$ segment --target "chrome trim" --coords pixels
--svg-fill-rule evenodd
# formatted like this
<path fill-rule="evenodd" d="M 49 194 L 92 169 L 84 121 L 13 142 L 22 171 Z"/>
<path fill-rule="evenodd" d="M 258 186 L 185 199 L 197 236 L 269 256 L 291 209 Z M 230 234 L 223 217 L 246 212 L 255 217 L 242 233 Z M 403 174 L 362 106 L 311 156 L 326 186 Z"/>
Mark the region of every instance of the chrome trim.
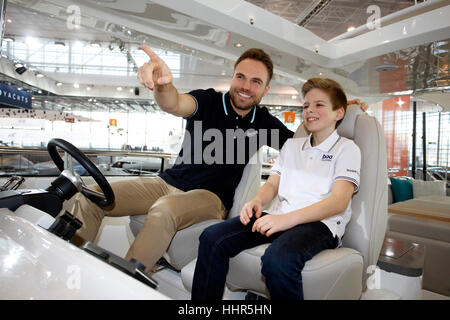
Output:
<path fill-rule="evenodd" d="M 71 174 L 73 173 L 69 170 L 63 170 L 61 173 L 61 175 L 65 177 L 71 181 L 72 183 L 77 189 L 80 193 L 82 190 L 82 188 L 83 184 L 84 184 L 79 176 L 80 175 Z"/>

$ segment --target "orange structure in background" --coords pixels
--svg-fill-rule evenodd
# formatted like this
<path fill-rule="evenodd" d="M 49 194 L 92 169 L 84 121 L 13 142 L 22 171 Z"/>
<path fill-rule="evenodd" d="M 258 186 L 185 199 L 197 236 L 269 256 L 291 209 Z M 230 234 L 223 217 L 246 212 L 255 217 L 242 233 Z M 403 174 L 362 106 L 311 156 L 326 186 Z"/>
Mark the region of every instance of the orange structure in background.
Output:
<path fill-rule="evenodd" d="M 284 114 L 284 122 L 287 123 L 294 123 L 295 121 L 295 112 L 283 112 Z"/>
<path fill-rule="evenodd" d="M 387 169 L 396 169 L 392 171 L 392 175 L 397 176 L 407 176 L 408 160 L 408 140 L 411 136 L 405 129 L 400 127 L 405 122 L 395 121 L 401 117 L 401 112 L 408 111 L 410 110 L 410 96 L 403 96 L 384 100 L 382 104 L 382 125 L 384 132 L 386 144 L 387 162 Z"/>
<path fill-rule="evenodd" d="M 117 126 L 117 119 L 109 119 L 109 125 L 112 126 Z"/>
<path fill-rule="evenodd" d="M 400 120 L 403 111 L 410 111 L 410 96 L 400 96 L 382 101 L 382 126 L 385 134 L 387 159 L 387 168 L 391 170 L 391 174 L 395 176 L 406 176 L 408 165 L 408 140 L 412 136 L 405 129 L 400 127 L 402 122 L 395 120 Z M 407 78 L 407 60 L 398 59 L 390 62 L 398 66 L 396 70 L 385 72 L 380 72 L 379 79 L 380 93 L 388 93 L 408 90 L 406 84 Z M 388 59 L 393 56 L 383 56 L 379 58 L 381 63 L 386 63 Z"/>

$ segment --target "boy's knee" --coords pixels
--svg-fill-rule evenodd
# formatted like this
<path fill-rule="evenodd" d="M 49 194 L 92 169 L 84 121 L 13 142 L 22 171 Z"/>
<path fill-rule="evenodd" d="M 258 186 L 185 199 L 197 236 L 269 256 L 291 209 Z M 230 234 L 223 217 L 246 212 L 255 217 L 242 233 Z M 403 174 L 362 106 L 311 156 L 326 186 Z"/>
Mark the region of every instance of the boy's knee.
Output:
<path fill-rule="evenodd" d="M 270 274 L 274 274 L 279 273 L 280 262 L 283 261 L 279 256 L 280 254 L 278 250 L 272 246 L 269 246 L 265 251 L 262 257 L 261 256 L 262 268 L 261 273 L 266 277 L 270 275 Z"/>
<path fill-rule="evenodd" d="M 278 246 L 270 245 L 266 250 L 264 254 L 261 258 L 262 264 L 262 271 L 261 271 L 264 276 L 284 274 L 285 273 L 290 273 L 293 269 L 297 269 L 298 262 L 295 257 L 295 255 L 290 254 L 289 251 L 284 248 Z"/>
<path fill-rule="evenodd" d="M 214 225 L 213 225 L 204 229 L 199 238 L 200 244 L 206 245 L 210 245 L 216 242 L 218 233 Z"/>

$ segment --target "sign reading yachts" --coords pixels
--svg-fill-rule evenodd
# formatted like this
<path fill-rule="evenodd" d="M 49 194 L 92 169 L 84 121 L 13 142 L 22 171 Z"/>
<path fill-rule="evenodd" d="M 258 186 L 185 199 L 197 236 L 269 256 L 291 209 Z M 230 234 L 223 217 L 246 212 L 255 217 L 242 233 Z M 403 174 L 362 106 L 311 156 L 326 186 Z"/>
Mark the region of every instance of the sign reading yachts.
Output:
<path fill-rule="evenodd" d="M 22 108 L 31 109 L 32 93 L 28 92 L 21 91 L 13 87 L 0 83 L 0 106 L 5 105 L 9 107 L 17 107 Z"/>

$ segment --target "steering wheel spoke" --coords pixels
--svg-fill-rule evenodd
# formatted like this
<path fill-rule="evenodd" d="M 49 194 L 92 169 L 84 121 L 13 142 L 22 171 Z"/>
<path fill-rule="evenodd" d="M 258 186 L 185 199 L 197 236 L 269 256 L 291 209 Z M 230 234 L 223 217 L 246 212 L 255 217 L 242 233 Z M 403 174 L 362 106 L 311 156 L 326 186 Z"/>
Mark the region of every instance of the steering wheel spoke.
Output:
<path fill-rule="evenodd" d="M 104 194 L 100 192 L 93 190 L 89 188 L 83 183 L 82 188 L 82 190 L 83 194 L 93 196 L 103 201 L 106 201 L 106 198 Z"/>
<path fill-rule="evenodd" d="M 73 175 L 75 172 L 74 170 L 73 159 L 68 152 L 64 152 L 64 170 L 69 170 Z"/>
<path fill-rule="evenodd" d="M 47 148 L 50 155 L 55 164 L 61 172 L 67 169 L 74 175 L 78 177 L 81 182 L 81 192 L 90 200 L 101 207 L 106 207 L 114 203 L 115 199 L 114 193 L 109 183 L 100 171 L 92 162 L 92 161 L 77 148 L 68 142 L 62 139 L 53 139 L 48 142 Z M 74 171 L 74 162 L 75 160 L 92 176 L 103 193 L 90 189 L 86 185 L 79 175 Z M 63 160 L 57 150 L 57 147 L 65 152 Z"/>

